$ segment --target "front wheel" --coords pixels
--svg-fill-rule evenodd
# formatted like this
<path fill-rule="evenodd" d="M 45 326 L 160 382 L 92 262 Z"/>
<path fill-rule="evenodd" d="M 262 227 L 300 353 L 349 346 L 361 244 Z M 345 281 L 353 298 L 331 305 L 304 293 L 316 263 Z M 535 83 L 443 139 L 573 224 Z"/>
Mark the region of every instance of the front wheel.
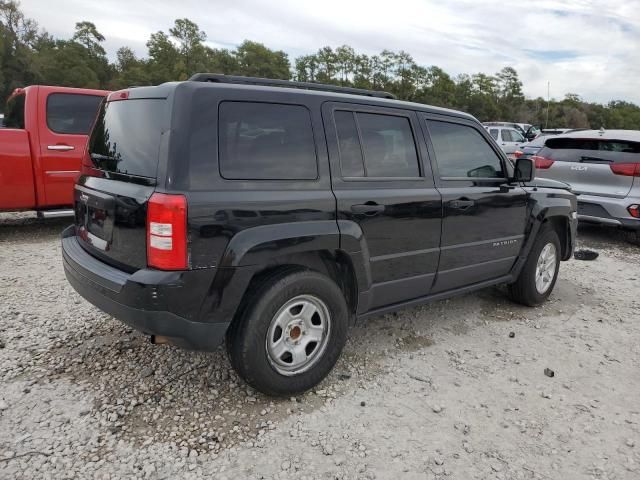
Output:
<path fill-rule="evenodd" d="M 559 240 L 555 230 L 545 225 L 536 240 L 517 280 L 509 286 L 510 295 L 513 300 L 528 306 L 536 306 L 542 304 L 550 295 L 555 285 L 558 275 L 561 252 Z"/>
<path fill-rule="evenodd" d="M 263 393 L 280 396 L 301 393 L 318 384 L 333 368 L 346 342 L 348 319 L 348 309 L 342 292 L 335 282 L 320 273 L 309 271 L 285 272 L 268 278 L 258 289 L 242 310 L 240 316 L 234 320 L 237 324 L 232 327 L 227 338 L 229 355 L 233 367 L 246 382 Z"/>

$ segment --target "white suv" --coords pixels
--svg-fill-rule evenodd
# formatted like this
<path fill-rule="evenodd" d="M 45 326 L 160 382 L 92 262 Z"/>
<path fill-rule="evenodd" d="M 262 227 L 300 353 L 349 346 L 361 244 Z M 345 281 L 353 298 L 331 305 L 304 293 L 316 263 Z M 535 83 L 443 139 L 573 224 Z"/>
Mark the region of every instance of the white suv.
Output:
<path fill-rule="evenodd" d="M 485 127 L 493 138 L 507 155 L 511 159 L 515 159 L 515 152 L 519 150 L 520 145 L 526 143 L 526 140 L 522 134 L 515 129 L 506 127 L 496 126 L 487 126 Z"/>

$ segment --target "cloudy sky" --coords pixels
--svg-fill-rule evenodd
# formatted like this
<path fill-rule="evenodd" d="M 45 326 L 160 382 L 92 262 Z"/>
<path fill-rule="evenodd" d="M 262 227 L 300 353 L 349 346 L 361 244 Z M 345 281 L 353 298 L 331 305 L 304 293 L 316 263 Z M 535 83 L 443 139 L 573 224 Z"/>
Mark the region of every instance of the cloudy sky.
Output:
<path fill-rule="evenodd" d="M 577 93 L 587 100 L 605 102 L 616 98 L 640 103 L 640 0 L 612 0 L 602 1 L 580 0 L 539 0 L 506 2 L 502 0 L 325 0 L 312 2 L 308 0 L 152 0 L 22 0 L 22 9 L 27 16 L 34 19 L 54 36 L 66 38 L 71 36 L 76 21 L 87 20 L 94 22 L 106 38 L 105 46 L 111 59 L 119 46 L 129 45 L 141 56 L 147 56 L 145 44 L 151 33 L 161 30 L 168 31 L 175 18 L 186 17 L 194 21 L 206 32 L 208 44 L 214 47 L 234 47 L 246 39 L 262 42 L 271 48 L 285 50 L 293 60 L 298 55 L 314 52 L 321 46 L 350 45 L 360 52 L 374 54 L 386 48 L 394 51 L 405 50 L 421 65 L 438 65 L 451 74 L 480 72 L 493 73 L 505 66 L 513 66 L 519 73 L 528 96 L 546 96 L 548 80 L 551 85 L 551 97 L 562 98 L 566 92 Z"/>

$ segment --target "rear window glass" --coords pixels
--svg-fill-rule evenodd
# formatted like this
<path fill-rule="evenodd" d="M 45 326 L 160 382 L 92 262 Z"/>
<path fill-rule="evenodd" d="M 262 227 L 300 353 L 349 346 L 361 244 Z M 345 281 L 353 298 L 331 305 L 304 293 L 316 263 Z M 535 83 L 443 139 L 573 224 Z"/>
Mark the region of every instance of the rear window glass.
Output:
<path fill-rule="evenodd" d="M 93 124 L 99 106 L 104 97 L 100 96 L 75 94 L 54 93 L 47 96 L 46 115 L 46 119 L 48 128 L 55 133 L 66 134 L 88 134 Z"/>
<path fill-rule="evenodd" d="M 227 179 L 264 180 L 308 180 L 317 178 L 317 162 L 310 113 L 304 106 L 295 105 L 242 102 L 222 102 L 219 111 L 219 162 L 221 176 Z"/>
<path fill-rule="evenodd" d="M 10 98 L 7 103 L 4 121 L 4 128 L 21 129 L 25 129 L 25 95 L 21 94 Z"/>
<path fill-rule="evenodd" d="M 611 163 L 626 162 L 634 162 L 639 160 L 640 152 L 640 142 L 636 142 L 619 140 L 578 138 L 556 137 L 547 139 L 545 143 L 545 148 L 541 150 L 540 155 L 549 157 L 555 160 L 571 162 L 597 162 L 599 161 Z"/>
<path fill-rule="evenodd" d="M 89 141 L 89 149 L 91 161 L 96 168 L 104 171 L 130 175 L 156 178 L 159 150 L 162 134 L 162 127 L 160 122 L 167 118 L 166 101 L 162 99 L 140 99 L 110 102 L 105 102 L 99 113 Z"/>

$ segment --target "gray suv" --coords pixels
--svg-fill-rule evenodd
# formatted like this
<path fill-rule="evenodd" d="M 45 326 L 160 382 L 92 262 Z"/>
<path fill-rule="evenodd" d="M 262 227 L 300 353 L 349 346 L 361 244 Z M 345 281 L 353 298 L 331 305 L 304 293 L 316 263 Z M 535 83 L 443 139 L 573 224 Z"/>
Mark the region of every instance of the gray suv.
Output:
<path fill-rule="evenodd" d="M 629 231 L 631 240 L 640 245 L 640 131 L 624 130 L 582 130 L 581 131 L 546 139 L 544 146 L 532 157 L 535 161 L 537 169 L 537 177 L 563 181 L 569 184 L 578 196 L 578 216 L 580 221 L 620 227 Z"/>

